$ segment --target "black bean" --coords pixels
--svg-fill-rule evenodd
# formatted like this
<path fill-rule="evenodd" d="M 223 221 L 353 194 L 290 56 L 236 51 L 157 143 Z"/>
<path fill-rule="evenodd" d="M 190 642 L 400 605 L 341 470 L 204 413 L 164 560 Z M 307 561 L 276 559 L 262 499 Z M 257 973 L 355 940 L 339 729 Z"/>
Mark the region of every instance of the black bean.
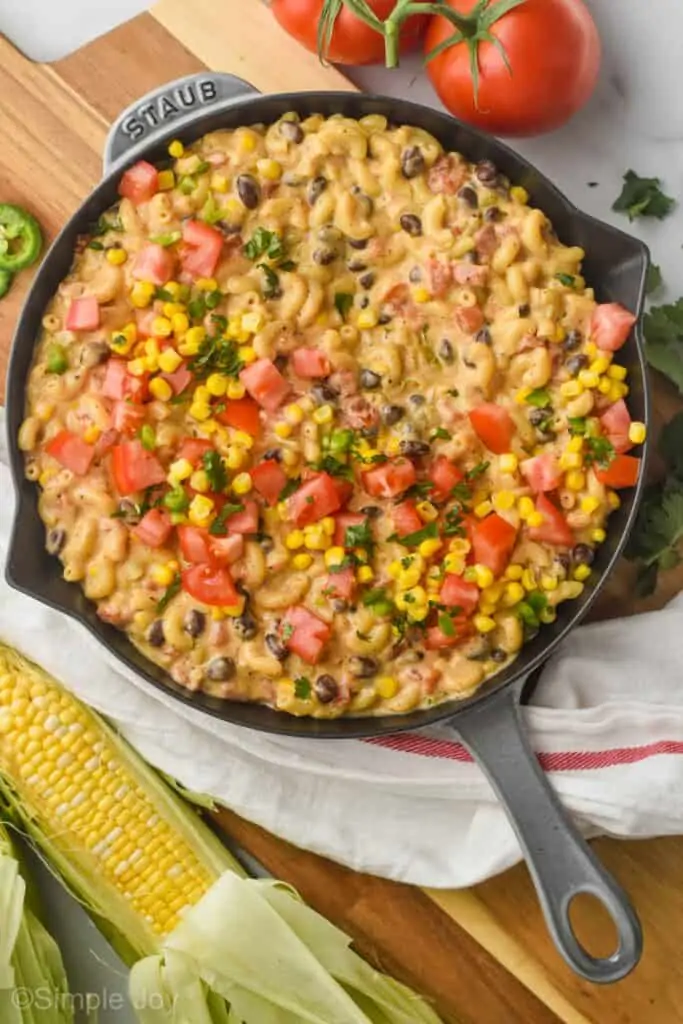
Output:
<path fill-rule="evenodd" d="M 304 133 L 302 128 L 297 122 L 290 120 L 282 120 L 279 127 L 281 135 L 289 141 L 297 144 L 302 142 L 304 137 Z"/>
<path fill-rule="evenodd" d="M 107 361 L 112 354 L 111 349 L 105 342 L 95 342 L 88 345 L 81 351 L 80 362 L 82 366 L 89 368 L 99 365 Z"/>
<path fill-rule="evenodd" d="M 501 220 L 502 216 L 501 210 L 495 206 L 486 207 L 484 214 L 484 221 L 488 223 L 495 223 Z"/>
<path fill-rule="evenodd" d="M 347 238 L 346 240 L 348 245 L 352 248 L 356 250 L 363 250 L 367 247 L 368 241 L 367 239 L 357 239 Z"/>
<path fill-rule="evenodd" d="M 589 566 L 593 563 L 595 556 L 595 552 L 588 544 L 576 544 L 572 551 L 572 561 L 578 565 L 585 565 Z"/>
<path fill-rule="evenodd" d="M 530 313 L 530 306 L 528 303 L 524 303 L 518 306 L 518 315 L 523 318 L 528 317 Z"/>
<path fill-rule="evenodd" d="M 338 254 L 332 247 L 321 247 L 313 251 L 313 261 L 320 266 L 328 266 L 335 262 Z"/>
<path fill-rule="evenodd" d="M 473 249 L 464 254 L 461 258 L 465 262 L 473 264 L 478 264 L 479 258 L 477 252 Z"/>
<path fill-rule="evenodd" d="M 259 184 L 253 176 L 248 174 L 239 174 L 236 180 L 236 189 L 240 200 L 246 208 L 252 210 L 257 208 L 259 204 L 261 193 Z"/>
<path fill-rule="evenodd" d="M 288 651 L 277 635 L 273 633 L 270 633 L 265 636 L 265 643 L 272 655 L 279 661 L 284 661 L 288 656 Z"/>
<path fill-rule="evenodd" d="M 417 283 L 421 282 L 423 278 L 423 274 L 422 270 L 419 266 L 415 266 L 411 268 L 408 276 L 411 283 Z"/>
<path fill-rule="evenodd" d="M 349 660 L 349 671 L 357 678 L 370 678 L 377 674 L 379 667 L 377 660 L 371 657 L 361 656 L 352 656 Z"/>
<path fill-rule="evenodd" d="M 276 368 L 281 372 L 285 370 L 288 364 L 288 357 L 285 353 L 280 353 L 275 356 L 273 362 Z"/>
<path fill-rule="evenodd" d="M 311 387 L 309 393 L 311 398 L 319 405 L 334 403 L 338 400 L 339 394 L 337 390 L 330 385 L 325 383 L 317 383 Z"/>
<path fill-rule="evenodd" d="M 135 502 L 128 498 L 122 498 L 118 504 L 118 518 L 129 524 L 138 523 L 141 517 L 139 509 Z"/>
<path fill-rule="evenodd" d="M 394 404 L 382 406 L 381 413 L 383 423 L 387 426 L 392 426 L 399 422 L 403 418 L 405 411 L 402 406 Z"/>
<path fill-rule="evenodd" d="M 554 560 L 563 575 L 567 575 L 571 566 L 571 557 L 565 552 L 561 552 L 556 555 Z"/>
<path fill-rule="evenodd" d="M 589 361 L 587 356 L 581 352 L 570 357 L 565 363 L 565 367 L 572 376 L 576 376 L 580 371 L 588 366 Z"/>
<path fill-rule="evenodd" d="M 378 320 L 378 324 L 383 326 L 389 324 L 393 319 L 393 315 L 385 311 L 380 313 Z"/>
<path fill-rule="evenodd" d="M 491 345 L 492 341 L 490 330 L 487 326 L 483 326 L 475 335 L 475 341 L 487 345 Z"/>
<path fill-rule="evenodd" d="M 534 408 L 528 411 L 528 416 L 529 422 L 534 426 L 538 426 L 548 418 L 548 408 Z"/>
<path fill-rule="evenodd" d="M 367 270 L 367 263 L 360 259 L 354 258 L 347 263 L 347 267 L 350 272 L 356 273 L 361 272 Z"/>
<path fill-rule="evenodd" d="M 239 635 L 244 639 L 252 639 L 257 635 L 258 629 L 256 619 L 250 611 L 245 610 L 242 615 L 232 620 L 233 626 Z"/>
<path fill-rule="evenodd" d="M 360 432 L 361 436 L 367 439 L 376 439 L 379 433 L 379 428 L 376 424 L 372 426 L 360 428 Z"/>
<path fill-rule="evenodd" d="M 314 206 L 321 194 L 325 191 L 328 185 L 328 181 L 324 176 L 320 175 L 311 180 L 307 189 L 307 200 L 310 206 Z"/>
<path fill-rule="evenodd" d="M 365 516 L 372 519 L 377 518 L 382 515 L 382 509 L 378 506 L 366 506 L 360 509 L 360 513 Z"/>
<path fill-rule="evenodd" d="M 263 460 L 273 460 L 277 462 L 280 462 L 282 458 L 282 453 L 281 449 L 276 447 L 267 449 L 263 454 Z"/>
<path fill-rule="evenodd" d="M 331 675 L 326 674 L 318 677 L 315 682 L 313 688 L 316 696 L 321 703 L 327 704 L 335 700 L 338 695 L 339 689 L 337 682 Z"/>
<path fill-rule="evenodd" d="M 401 165 L 403 176 L 408 179 L 412 179 L 423 173 L 425 166 L 425 159 L 422 150 L 417 146 L 413 146 L 403 150 L 401 157 Z"/>
<path fill-rule="evenodd" d="M 381 375 L 367 368 L 361 370 L 359 378 L 361 387 L 367 390 L 373 390 L 378 388 L 381 384 L 382 380 Z"/>
<path fill-rule="evenodd" d="M 151 647 L 162 647 L 165 641 L 163 622 L 161 619 L 156 619 L 151 625 L 147 634 L 147 640 Z"/>
<path fill-rule="evenodd" d="M 567 334 L 562 344 L 563 351 L 569 352 L 573 351 L 580 346 L 582 339 L 581 332 L 577 330 L 570 330 Z"/>
<path fill-rule="evenodd" d="M 370 300 L 368 296 L 362 296 L 359 300 L 358 304 L 359 308 L 364 309 L 368 308 L 370 304 Z"/>
<path fill-rule="evenodd" d="M 454 351 L 452 343 L 447 339 L 445 338 L 440 341 L 438 348 L 438 355 L 440 359 L 446 363 L 451 364 L 454 360 Z"/>
<path fill-rule="evenodd" d="M 476 192 L 471 186 L 465 186 L 458 191 L 458 198 L 462 200 L 465 204 L 474 209 L 478 208 L 478 197 Z"/>
<path fill-rule="evenodd" d="M 358 279 L 360 284 L 362 288 L 366 289 L 370 289 L 375 282 L 375 274 L 371 271 L 364 274 Z"/>
<path fill-rule="evenodd" d="M 475 174 L 478 180 L 484 184 L 489 185 L 496 184 L 498 177 L 498 170 L 494 163 L 489 159 L 485 159 L 478 162 L 475 168 Z"/>
<path fill-rule="evenodd" d="M 490 655 L 492 660 L 497 663 L 501 663 L 507 660 L 508 654 L 504 649 L 497 647 L 492 650 Z"/>
<path fill-rule="evenodd" d="M 53 528 L 48 531 L 46 542 L 46 548 L 48 552 L 53 555 L 59 554 L 63 547 L 66 541 L 66 530 L 58 528 Z"/>
<path fill-rule="evenodd" d="M 215 225 L 220 231 L 224 235 L 229 237 L 240 233 L 241 229 L 241 225 L 236 222 L 232 223 L 225 220 L 220 220 Z"/>
<path fill-rule="evenodd" d="M 399 447 L 400 453 L 410 458 L 420 458 L 430 453 L 431 449 L 428 442 L 417 440 L 405 440 L 400 442 Z"/>
<path fill-rule="evenodd" d="M 400 217 L 400 227 L 408 234 L 414 237 L 418 237 L 422 235 L 422 221 L 417 215 L 406 213 Z"/>
<path fill-rule="evenodd" d="M 210 680 L 218 682 L 226 682 L 234 676 L 236 668 L 235 663 L 232 658 L 226 657 L 218 657 L 211 660 L 206 669 L 206 675 Z"/>
<path fill-rule="evenodd" d="M 206 617 L 204 613 L 196 609 L 192 609 L 186 615 L 183 622 L 183 630 L 190 636 L 195 638 L 201 635 L 205 629 L 206 621 Z"/>
<path fill-rule="evenodd" d="M 275 543 L 269 535 L 264 534 L 259 536 L 258 541 L 260 548 L 266 553 L 270 552 L 275 548 Z"/>
<path fill-rule="evenodd" d="M 334 598 L 332 602 L 332 608 L 335 613 L 342 613 L 347 611 L 349 607 L 348 601 L 338 598 Z"/>
<path fill-rule="evenodd" d="M 413 406 L 418 407 L 423 406 L 426 402 L 426 398 L 423 394 L 415 393 L 409 396 L 409 400 Z"/>

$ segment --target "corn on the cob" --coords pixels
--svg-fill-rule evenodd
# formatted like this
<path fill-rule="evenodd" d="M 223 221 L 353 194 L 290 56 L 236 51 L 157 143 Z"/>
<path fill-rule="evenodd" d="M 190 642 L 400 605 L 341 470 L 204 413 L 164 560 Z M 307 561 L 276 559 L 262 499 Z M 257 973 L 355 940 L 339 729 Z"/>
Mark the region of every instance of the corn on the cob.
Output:
<path fill-rule="evenodd" d="M 175 796 L 148 766 L 97 715 L 76 700 L 52 678 L 7 647 L 0 645 L 0 789 L 9 807 L 75 895 L 82 901 L 124 960 L 130 963 L 157 950 L 159 941 L 176 927 L 184 910 L 197 903 L 226 869 L 243 874 L 240 866 L 189 806 Z"/>

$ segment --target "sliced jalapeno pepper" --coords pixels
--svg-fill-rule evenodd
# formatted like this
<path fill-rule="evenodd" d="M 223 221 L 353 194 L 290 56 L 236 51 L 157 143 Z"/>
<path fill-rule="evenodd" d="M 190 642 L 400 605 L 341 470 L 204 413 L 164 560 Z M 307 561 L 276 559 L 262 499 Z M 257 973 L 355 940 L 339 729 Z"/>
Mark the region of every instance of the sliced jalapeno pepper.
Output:
<path fill-rule="evenodd" d="M 43 242 L 41 229 L 35 218 L 20 207 L 10 204 L 0 204 L 0 269 L 14 273 L 33 264 L 39 256 Z"/>
<path fill-rule="evenodd" d="M 8 292 L 12 281 L 13 275 L 7 270 L 0 268 L 0 299 Z"/>

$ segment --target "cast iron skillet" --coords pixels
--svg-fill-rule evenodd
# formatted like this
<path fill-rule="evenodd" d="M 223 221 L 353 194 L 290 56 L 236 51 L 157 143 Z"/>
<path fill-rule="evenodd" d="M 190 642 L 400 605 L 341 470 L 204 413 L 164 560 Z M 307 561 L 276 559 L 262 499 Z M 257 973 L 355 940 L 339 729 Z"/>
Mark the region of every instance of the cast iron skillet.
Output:
<path fill-rule="evenodd" d="M 624 976 L 637 964 L 643 947 L 639 923 L 625 893 L 606 872 L 565 815 L 539 767 L 521 726 L 519 706 L 523 684 L 587 611 L 618 559 L 637 511 L 644 474 L 635 490 L 625 492 L 622 508 L 611 517 L 608 538 L 599 550 L 594 575 L 580 599 L 562 607 L 557 619 L 524 648 L 515 662 L 486 683 L 473 697 L 401 716 L 327 721 L 295 718 L 257 705 L 231 703 L 185 690 L 140 654 L 122 633 L 99 620 L 78 586 L 62 580 L 59 562 L 45 553 L 45 531 L 37 510 L 38 488 L 25 479 L 16 437 L 23 416 L 27 378 L 43 311 L 71 265 L 76 238 L 117 199 L 117 185 L 122 169 L 143 156 L 152 162 L 166 158 L 168 140 L 178 135 L 188 143 L 213 130 L 276 120 L 285 112 L 341 114 L 356 118 L 375 113 L 385 114 L 391 121 L 419 125 L 440 139 L 447 149 L 460 151 L 473 161 L 489 158 L 512 180 L 528 189 L 532 201 L 549 216 L 563 242 L 586 249 L 585 277 L 596 286 L 598 300 L 618 301 L 637 314 L 641 313 L 649 252 L 641 242 L 576 210 L 544 176 L 500 142 L 440 112 L 404 100 L 352 93 L 319 92 L 262 96 L 246 83 L 231 76 L 206 72 L 178 80 L 146 96 L 118 118 L 105 145 L 105 177 L 60 233 L 42 264 L 24 306 L 15 335 L 8 377 L 8 431 L 17 507 L 7 566 L 7 580 L 12 586 L 77 619 L 142 680 L 188 704 L 237 725 L 282 735 L 324 739 L 380 736 L 448 721 L 479 763 L 505 807 L 524 852 L 551 932 L 561 954 L 576 972 L 594 982 L 612 982 Z M 608 958 L 593 958 L 576 941 L 568 916 L 569 903 L 577 893 L 591 893 L 601 901 L 613 918 L 620 936 L 617 950 Z M 646 367 L 638 328 L 622 351 L 629 369 L 631 411 L 637 420 L 648 421 Z"/>

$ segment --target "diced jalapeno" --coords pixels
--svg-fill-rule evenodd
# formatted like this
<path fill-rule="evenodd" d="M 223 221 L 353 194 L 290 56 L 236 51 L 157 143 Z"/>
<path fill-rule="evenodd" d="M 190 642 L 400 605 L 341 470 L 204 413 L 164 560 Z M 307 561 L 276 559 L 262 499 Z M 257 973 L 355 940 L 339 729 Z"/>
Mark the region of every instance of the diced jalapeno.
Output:
<path fill-rule="evenodd" d="M 46 353 L 47 361 L 47 368 L 48 372 L 62 375 L 67 370 L 69 365 L 66 351 L 62 345 L 55 343 L 49 346 Z"/>
<path fill-rule="evenodd" d="M 182 513 L 189 507 L 189 498 L 185 491 L 182 487 L 176 487 L 167 493 L 163 500 L 164 505 L 171 513 Z"/>
<path fill-rule="evenodd" d="M 4 297 L 10 288 L 13 276 L 9 271 L 0 268 L 0 298 Z"/>
<path fill-rule="evenodd" d="M 154 428 L 149 424 L 144 424 L 140 430 L 140 440 L 143 448 L 149 451 L 154 451 L 156 444 L 156 438 Z"/>

